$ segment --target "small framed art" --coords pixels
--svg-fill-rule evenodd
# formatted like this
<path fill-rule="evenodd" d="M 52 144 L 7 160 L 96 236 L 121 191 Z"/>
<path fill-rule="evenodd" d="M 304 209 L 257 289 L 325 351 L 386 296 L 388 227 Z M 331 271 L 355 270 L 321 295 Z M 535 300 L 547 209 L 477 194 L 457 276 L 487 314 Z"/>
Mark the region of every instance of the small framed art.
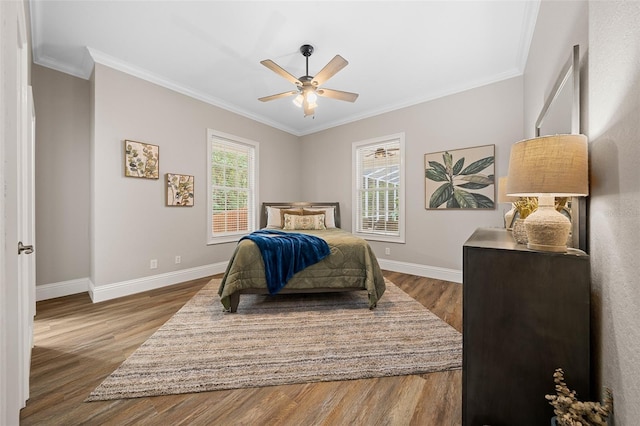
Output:
<path fill-rule="evenodd" d="M 189 207 L 194 205 L 194 176 L 170 173 L 166 173 L 166 202 L 167 206 L 178 206 Z"/>
<path fill-rule="evenodd" d="M 130 177 L 153 179 L 159 179 L 159 146 L 140 142 L 128 140 L 124 140 L 125 156 L 125 176 Z"/>
<path fill-rule="evenodd" d="M 494 173 L 495 145 L 482 146 L 425 154 L 425 209 L 495 209 L 495 178 Z"/>

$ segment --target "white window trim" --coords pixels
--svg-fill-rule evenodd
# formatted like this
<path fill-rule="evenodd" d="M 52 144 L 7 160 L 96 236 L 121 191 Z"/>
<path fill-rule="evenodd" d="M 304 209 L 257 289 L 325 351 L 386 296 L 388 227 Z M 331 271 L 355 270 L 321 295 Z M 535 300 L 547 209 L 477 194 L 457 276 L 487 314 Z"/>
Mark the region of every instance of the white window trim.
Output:
<path fill-rule="evenodd" d="M 207 209 L 206 213 L 207 217 L 206 221 L 207 225 L 207 245 L 221 244 L 223 243 L 236 242 L 243 236 L 249 234 L 246 232 L 237 232 L 229 233 L 219 236 L 213 236 L 211 228 L 211 215 L 213 207 L 212 198 L 211 166 L 210 161 L 212 154 L 212 138 L 228 140 L 229 142 L 251 146 L 254 150 L 254 168 L 253 166 L 254 182 L 253 207 L 248 213 L 249 215 L 248 222 L 250 226 L 249 232 L 258 229 L 259 225 L 258 207 L 259 205 L 259 143 L 254 141 L 229 134 L 212 129 L 207 129 L 207 156 L 206 160 L 207 198 Z"/>
<path fill-rule="evenodd" d="M 406 190 L 405 173 L 405 135 L 403 131 L 395 134 L 374 138 L 352 143 L 352 204 L 354 207 L 352 210 L 352 233 L 357 236 L 366 240 L 399 243 L 405 243 L 405 224 L 406 220 L 405 209 Z M 398 139 L 400 147 L 399 154 L 399 159 L 400 163 L 399 172 L 400 187 L 399 191 L 400 199 L 398 207 L 399 211 L 398 236 L 392 236 L 370 233 L 366 233 L 358 232 L 357 227 L 357 210 L 359 183 L 359 178 L 356 165 L 358 149 L 371 145 L 376 145 Z"/>

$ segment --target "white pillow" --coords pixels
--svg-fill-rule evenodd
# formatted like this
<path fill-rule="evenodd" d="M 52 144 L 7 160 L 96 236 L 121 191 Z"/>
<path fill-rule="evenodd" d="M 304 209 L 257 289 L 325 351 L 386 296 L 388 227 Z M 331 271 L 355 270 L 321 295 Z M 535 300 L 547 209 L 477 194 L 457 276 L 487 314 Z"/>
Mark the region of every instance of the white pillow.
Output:
<path fill-rule="evenodd" d="M 267 228 L 282 228 L 283 225 L 279 208 L 267 207 Z"/>
<path fill-rule="evenodd" d="M 284 223 L 283 230 L 322 230 L 326 229 L 325 224 L 325 214 L 311 215 L 291 215 L 284 213 Z"/>
<path fill-rule="evenodd" d="M 312 208 L 303 207 L 304 211 L 319 212 L 324 212 L 325 216 L 325 225 L 327 229 L 332 228 L 336 228 L 335 221 L 335 207 Z"/>

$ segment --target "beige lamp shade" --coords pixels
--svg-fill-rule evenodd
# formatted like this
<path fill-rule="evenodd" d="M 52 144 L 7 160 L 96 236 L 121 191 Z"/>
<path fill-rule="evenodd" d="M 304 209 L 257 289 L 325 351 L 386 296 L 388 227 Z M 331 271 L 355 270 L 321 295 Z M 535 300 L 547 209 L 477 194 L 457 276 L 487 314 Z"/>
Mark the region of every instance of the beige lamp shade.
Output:
<path fill-rule="evenodd" d="M 519 197 L 511 196 L 507 195 L 507 176 L 499 177 L 498 184 L 498 203 L 512 203 L 518 201 Z"/>
<path fill-rule="evenodd" d="M 540 194 L 546 194 L 558 197 L 583 196 L 588 195 L 588 145 L 586 136 L 575 134 L 566 134 L 540 137 L 521 141 L 514 144 L 511 149 L 507 187 L 507 194 L 513 196 L 536 196 Z"/>

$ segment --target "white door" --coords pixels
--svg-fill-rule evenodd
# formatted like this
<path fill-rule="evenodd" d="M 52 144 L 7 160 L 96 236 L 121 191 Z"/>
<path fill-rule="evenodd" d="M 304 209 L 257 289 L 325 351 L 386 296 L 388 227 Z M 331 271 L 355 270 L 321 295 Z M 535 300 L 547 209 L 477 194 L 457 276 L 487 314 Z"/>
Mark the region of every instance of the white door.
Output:
<path fill-rule="evenodd" d="M 20 371 L 23 393 L 20 401 L 26 401 L 29 396 L 29 382 L 31 358 L 31 349 L 33 345 L 33 322 L 35 314 L 35 194 L 34 180 L 35 164 L 34 158 L 35 138 L 35 114 L 31 86 L 24 86 L 23 96 L 26 106 L 22 125 L 24 137 L 20 138 L 18 173 L 18 188 L 17 192 L 18 202 L 17 226 L 18 234 L 18 284 L 20 291 L 21 318 L 20 335 L 22 339 L 21 344 L 21 361 L 22 365 Z"/>
<path fill-rule="evenodd" d="M 18 424 L 20 408 L 24 407 L 29 396 L 29 382 L 35 291 L 34 257 L 28 247 L 20 249 L 19 241 L 25 246 L 32 245 L 34 240 L 33 163 L 33 108 L 29 106 L 28 67 L 29 63 L 24 3 L 15 1 L 10 2 L 0 1 L 0 103 L 0 177 L 2 186 L 0 209 L 0 316 L 0 424 Z"/>

